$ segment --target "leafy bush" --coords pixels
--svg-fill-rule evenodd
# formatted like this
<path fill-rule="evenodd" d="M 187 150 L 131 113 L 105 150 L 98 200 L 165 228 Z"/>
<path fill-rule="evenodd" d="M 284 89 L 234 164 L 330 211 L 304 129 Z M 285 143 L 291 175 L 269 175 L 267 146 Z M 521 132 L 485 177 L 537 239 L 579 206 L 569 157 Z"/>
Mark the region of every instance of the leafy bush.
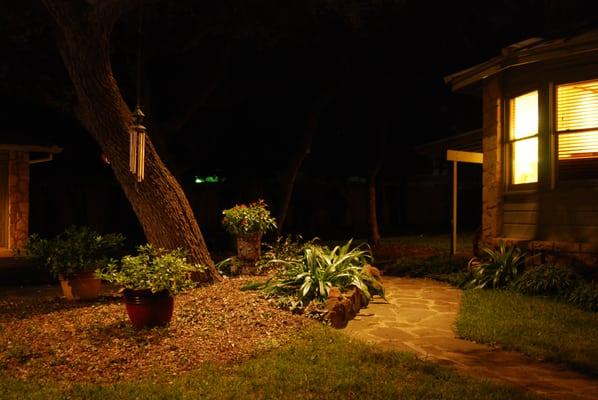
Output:
<path fill-rule="evenodd" d="M 61 275 L 67 279 L 74 274 L 105 267 L 111 260 L 119 255 L 125 239 L 123 235 L 114 233 L 101 235 L 87 227 L 72 226 L 52 239 L 44 239 L 36 234 L 30 236 L 25 247 L 26 254 L 37 259 L 41 265 L 48 268 L 52 275 L 57 277 Z"/>
<path fill-rule="evenodd" d="M 149 244 L 138 247 L 138 255 L 134 256 L 128 255 L 122 258 L 120 262 L 112 262 L 104 269 L 96 274 L 100 278 L 129 289 L 137 290 L 148 289 L 154 293 L 166 290 L 173 295 L 194 287 L 195 283 L 191 278 L 191 273 L 204 271 L 206 269 L 199 265 L 192 265 L 187 262 L 184 251 L 179 249 L 171 251 L 155 248 Z"/>
<path fill-rule="evenodd" d="M 271 217 L 264 200 L 261 199 L 248 205 L 242 204 L 223 211 L 223 216 L 222 224 L 226 231 L 235 236 L 262 233 L 276 228 L 275 218 Z"/>
<path fill-rule="evenodd" d="M 598 311 L 598 283 L 594 282 L 590 282 L 579 285 L 571 292 L 567 298 L 569 302 L 585 310 L 594 312 Z"/>
<path fill-rule="evenodd" d="M 300 261 L 302 257 L 301 255 L 304 248 L 309 245 L 314 244 L 318 239 L 314 238 L 307 242 L 302 242 L 302 237 L 299 235 L 294 237 L 290 235 L 285 238 L 279 236 L 273 244 L 264 243 L 264 245 L 267 249 L 263 254 L 256 264 L 259 271 L 270 269 L 276 270 L 280 268 L 284 268 L 290 261 Z"/>
<path fill-rule="evenodd" d="M 514 289 L 522 293 L 532 295 L 566 296 L 578 283 L 580 277 L 576 274 L 567 266 L 551 264 L 544 264 L 525 271 L 513 284 Z"/>
<path fill-rule="evenodd" d="M 364 266 L 368 265 L 372 258 L 370 248 L 364 249 L 359 246 L 351 250 L 351 240 L 342 246 L 336 246 L 332 249 L 309 242 L 301 249 L 300 257 L 287 260 L 271 260 L 285 265 L 278 273 L 265 284 L 264 291 L 268 296 L 287 299 L 286 304 L 292 309 L 301 309 L 308 305 L 311 301 L 322 302 L 326 300 L 330 288 L 337 287 L 343 290 L 352 285 L 359 288 L 368 301 L 374 294 L 383 295 L 383 287 L 370 275 L 364 272 Z"/>
<path fill-rule="evenodd" d="M 474 258 L 470 261 L 470 266 L 473 278 L 468 284 L 469 287 L 478 288 L 503 288 L 514 282 L 524 264 L 526 253 L 519 248 L 512 246 L 507 246 L 501 241 L 497 250 L 489 248 L 484 248 L 483 251 L 487 257 L 481 260 Z"/>

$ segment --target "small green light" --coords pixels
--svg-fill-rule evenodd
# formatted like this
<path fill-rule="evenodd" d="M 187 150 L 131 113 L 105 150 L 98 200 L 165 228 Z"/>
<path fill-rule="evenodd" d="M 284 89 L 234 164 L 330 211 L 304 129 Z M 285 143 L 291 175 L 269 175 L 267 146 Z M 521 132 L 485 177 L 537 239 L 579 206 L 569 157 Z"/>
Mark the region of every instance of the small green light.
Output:
<path fill-rule="evenodd" d="M 215 175 L 210 175 L 208 176 L 195 176 L 194 182 L 197 184 L 201 184 L 208 183 L 212 184 L 213 183 L 217 183 L 224 182 L 226 179 L 222 177 Z"/>

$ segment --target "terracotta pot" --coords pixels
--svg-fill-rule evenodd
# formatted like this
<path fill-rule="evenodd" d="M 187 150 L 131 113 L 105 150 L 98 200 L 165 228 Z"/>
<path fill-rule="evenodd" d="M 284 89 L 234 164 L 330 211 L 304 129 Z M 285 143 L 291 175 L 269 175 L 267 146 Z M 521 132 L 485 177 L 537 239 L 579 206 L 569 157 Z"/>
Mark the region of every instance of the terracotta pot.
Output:
<path fill-rule="evenodd" d="M 169 324 L 172 318 L 174 306 L 174 298 L 170 295 L 168 291 L 164 291 L 153 293 L 149 289 L 137 290 L 125 289 L 124 296 L 125 306 L 130 320 L 133 326 L 137 329 L 158 326 L 165 326 Z"/>
<path fill-rule="evenodd" d="M 59 275 L 62 291 L 68 301 L 81 300 L 91 300 L 99 297 L 101 290 L 101 280 L 95 277 L 93 270 L 75 274 L 66 278 L 63 275 Z"/>
<path fill-rule="evenodd" d="M 243 274 L 255 273 L 255 263 L 261 258 L 261 231 L 256 233 L 247 235 L 240 235 L 236 237 L 238 265 L 238 267 Z"/>

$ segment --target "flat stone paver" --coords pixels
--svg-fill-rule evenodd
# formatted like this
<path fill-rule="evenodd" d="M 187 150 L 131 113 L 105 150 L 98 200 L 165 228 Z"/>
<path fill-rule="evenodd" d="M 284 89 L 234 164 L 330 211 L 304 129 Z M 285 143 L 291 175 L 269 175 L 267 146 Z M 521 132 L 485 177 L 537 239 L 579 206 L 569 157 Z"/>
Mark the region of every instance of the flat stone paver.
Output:
<path fill-rule="evenodd" d="M 383 277 L 387 301 L 379 299 L 372 302 L 355 317 L 343 331 L 350 336 L 380 345 L 385 348 L 412 352 L 424 359 L 455 367 L 458 371 L 475 376 L 512 384 L 551 399 L 565 400 L 598 400 L 598 380 L 569 370 L 562 366 L 533 360 L 520 353 L 496 349 L 489 346 L 456 338 L 453 328 L 459 308 L 461 291 L 439 282 L 423 279 L 415 279 L 391 277 Z"/>

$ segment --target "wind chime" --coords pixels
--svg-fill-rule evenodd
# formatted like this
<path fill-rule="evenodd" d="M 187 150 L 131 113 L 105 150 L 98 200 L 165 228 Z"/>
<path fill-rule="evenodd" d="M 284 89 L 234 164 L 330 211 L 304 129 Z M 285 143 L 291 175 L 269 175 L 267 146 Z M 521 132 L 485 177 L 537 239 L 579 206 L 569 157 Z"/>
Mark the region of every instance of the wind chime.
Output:
<path fill-rule="evenodd" d="M 144 114 L 141 109 L 140 101 L 141 95 L 140 91 L 141 83 L 141 49 L 142 27 L 142 10 L 140 6 L 138 32 L 137 77 L 137 102 L 136 107 L 132 114 L 132 124 L 130 128 L 129 168 L 138 183 L 144 181 L 145 169 L 145 155 L 146 129 L 143 123 Z"/>
<path fill-rule="evenodd" d="M 137 182 L 140 182 L 144 180 L 145 168 L 145 154 L 146 128 L 142 124 L 144 115 L 138 103 L 132 115 L 132 124 L 130 128 L 130 134 L 129 165 L 130 171 L 135 177 Z"/>

